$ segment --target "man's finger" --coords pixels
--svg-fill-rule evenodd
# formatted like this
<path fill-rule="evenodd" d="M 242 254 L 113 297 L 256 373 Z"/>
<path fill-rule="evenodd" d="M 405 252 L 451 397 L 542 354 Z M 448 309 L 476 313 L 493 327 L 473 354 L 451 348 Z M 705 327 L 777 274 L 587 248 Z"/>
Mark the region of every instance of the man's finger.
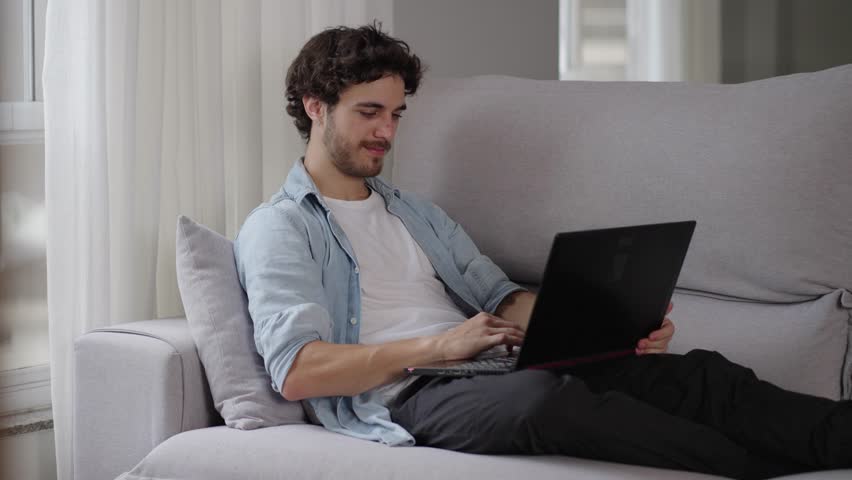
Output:
<path fill-rule="evenodd" d="M 648 349 L 661 349 L 665 348 L 668 342 L 667 340 L 651 341 L 646 339 L 640 341 L 638 348 L 645 350 Z"/>
<path fill-rule="evenodd" d="M 487 336 L 492 347 L 498 345 L 503 344 L 508 345 L 521 346 L 523 342 L 523 337 L 518 336 L 504 333 L 499 333 Z"/>
<path fill-rule="evenodd" d="M 491 328 L 487 330 L 487 334 L 490 335 L 504 333 L 509 335 L 523 337 L 524 333 L 520 330 L 514 327 L 505 327 L 503 328 Z"/>
<path fill-rule="evenodd" d="M 670 319 L 665 318 L 662 325 L 660 329 L 656 330 L 650 334 L 648 338 L 652 340 L 658 340 L 666 338 L 671 338 L 674 333 L 674 326 Z"/>
<path fill-rule="evenodd" d="M 635 354 L 639 355 L 656 354 L 664 353 L 667 351 L 664 349 L 637 349 Z"/>
<path fill-rule="evenodd" d="M 485 325 L 493 327 L 516 327 L 515 323 L 495 316 L 487 317 L 484 321 Z"/>

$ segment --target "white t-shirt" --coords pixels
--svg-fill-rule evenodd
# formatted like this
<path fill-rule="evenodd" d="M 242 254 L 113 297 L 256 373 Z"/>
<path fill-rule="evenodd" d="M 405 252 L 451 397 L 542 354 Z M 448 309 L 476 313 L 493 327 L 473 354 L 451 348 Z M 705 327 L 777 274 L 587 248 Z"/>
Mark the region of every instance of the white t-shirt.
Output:
<path fill-rule="evenodd" d="M 357 201 L 346 201 L 324 197 L 335 219 L 344 231 L 354 251 L 360 272 L 361 309 L 360 343 L 375 344 L 416 337 L 439 334 L 465 321 L 466 317 L 450 298 L 428 259 L 400 220 L 387 211 L 384 199 L 372 190 L 368 199 Z M 380 388 L 383 399 L 387 402 L 414 379 L 409 378 Z"/>

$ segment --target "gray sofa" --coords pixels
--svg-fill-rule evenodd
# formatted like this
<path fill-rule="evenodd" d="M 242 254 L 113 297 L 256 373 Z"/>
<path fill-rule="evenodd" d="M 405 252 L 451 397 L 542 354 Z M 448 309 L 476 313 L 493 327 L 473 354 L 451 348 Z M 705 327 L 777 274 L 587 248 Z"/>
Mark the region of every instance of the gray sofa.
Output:
<path fill-rule="evenodd" d="M 539 281 L 554 232 L 690 219 L 699 222 L 674 297 L 675 353 L 698 347 L 717 350 L 785 388 L 832 398 L 852 398 L 852 130 L 852 65 L 829 70 L 737 85 L 555 82 L 496 77 L 449 80 L 428 79 L 417 96 L 411 99 L 396 142 L 391 177 L 394 184 L 433 199 L 461 224 L 482 249 L 517 282 L 534 285 Z M 77 479 L 225 479 L 378 478 L 430 479 L 465 478 L 516 479 L 714 478 L 704 475 L 564 457 L 480 456 L 420 447 L 393 448 L 336 434 L 306 423 L 251 429 L 228 428 L 215 408 L 205 371 L 186 319 L 160 319 L 123 324 L 90 332 L 76 340 L 74 467 Z M 804 474 L 803 479 L 851 478 L 852 470 Z"/>

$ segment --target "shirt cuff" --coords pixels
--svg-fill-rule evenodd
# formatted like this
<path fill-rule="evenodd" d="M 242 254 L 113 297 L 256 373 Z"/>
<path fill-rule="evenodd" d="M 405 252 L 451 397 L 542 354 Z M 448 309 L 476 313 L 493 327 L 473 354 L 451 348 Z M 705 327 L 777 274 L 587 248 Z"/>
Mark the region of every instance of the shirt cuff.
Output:
<path fill-rule="evenodd" d="M 501 282 L 497 290 L 497 293 L 492 296 L 490 301 L 485 306 L 485 310 L 487 313 L 494 314 L 498 307 L 507 296 L 518 291 L 528 291 L 528 290 L 511 281 L 508 280 Z"/>

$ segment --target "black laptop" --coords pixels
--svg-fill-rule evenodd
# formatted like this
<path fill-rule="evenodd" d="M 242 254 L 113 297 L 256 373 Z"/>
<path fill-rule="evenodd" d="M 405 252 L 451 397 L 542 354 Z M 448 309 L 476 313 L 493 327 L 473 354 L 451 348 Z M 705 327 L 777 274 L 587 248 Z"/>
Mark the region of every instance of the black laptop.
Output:
<path fill-rule="evenodd" d="M 541 285 L 522 346 L 509 355 L 503 348 L 490 350 L 476 359 L 407 367 L 406 373 L 412 375 L 445 376 L 468 376 L 488 374 L 502 374 L 521 369 L 559 369 L 633 355 L 638 341 L 660 327 L 672 295 L 696 225 L 695 221 L 679 222 L 561 233 L 556 235 L 549 256 Z"/>

